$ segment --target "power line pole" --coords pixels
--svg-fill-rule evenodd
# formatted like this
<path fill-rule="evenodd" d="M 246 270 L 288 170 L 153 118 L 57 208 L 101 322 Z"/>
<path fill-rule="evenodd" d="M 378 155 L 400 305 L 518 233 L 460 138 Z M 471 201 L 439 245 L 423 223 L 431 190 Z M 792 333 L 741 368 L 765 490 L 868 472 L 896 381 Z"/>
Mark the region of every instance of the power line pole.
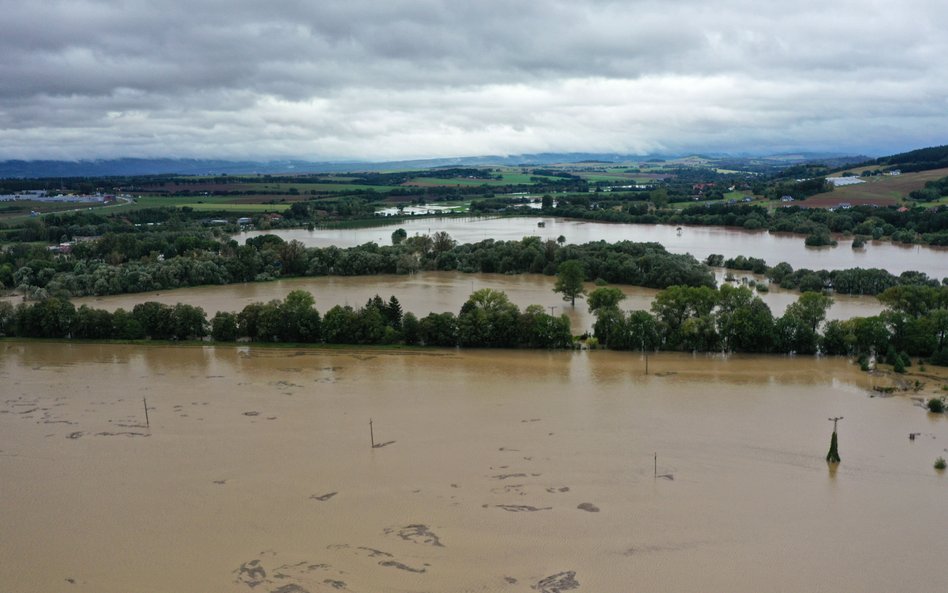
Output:
<path fill-rule="evenodd" d="M 834 423 L 833 433 L 832 434 L 830 448 L 826 458 L 827 462 L 838 464 L 841 460 L 838 451 L 837 425 L 839 420 L 843 420 L 843 416 L 828 418 L 828 420 Z"/>

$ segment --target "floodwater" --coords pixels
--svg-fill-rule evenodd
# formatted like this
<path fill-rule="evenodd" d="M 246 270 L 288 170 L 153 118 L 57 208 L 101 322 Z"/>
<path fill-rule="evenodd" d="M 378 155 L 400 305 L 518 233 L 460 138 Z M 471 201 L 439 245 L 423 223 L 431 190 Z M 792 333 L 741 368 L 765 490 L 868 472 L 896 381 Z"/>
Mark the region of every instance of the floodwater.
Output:
<path fill-rule="evenodd" d="M 564 236 L 569 243 L 579 244 L 602 240 L 613 242 L 624 240 L 661 243 L 671 253 L 690 253 L 701 261 L 714 252 L 731 258 L 739 255 L 762 258 L 771 266 L 784 261 L 796 268 L 823 269 L 880 268 L 896 274 L 911 270 L 924 272 L 937 279 L 948 278 L 948 248 L 908 246 L 882 241 L 869 241 L 865 249 L 852 250 L 852 239 L 840 238 L 837 247 L 810 248 L 805 246 L 803 236 L 721 227 L 683 226 L 680 236 L 675 225 L 617 224 L 580 221 L 549 217 L 499 218 L 430 218 L 411 220 L 374 228 L 308 231 L 304 229 L 246 232 L 234 236 L 241 244 L 251 237 L 268 233 L 278 235 L 288 241 L 295 239 L 310 247 L 350 247 L 370 242 L 386 245 L 391 243 L 391 233 L 397 228 L 404 228 L 409 236 L 445 231 L 460 243 L 470 243 L 492 238 L 498 240 L 519 240 L 526 236 L 538 236 L 545 240 Z M 537 226 L 541 220 L 546 225 L 542 228 Z"/>
<path fill-rule="evenodd" d="M 391 275 L 344 277 L 314 277 L 286 279 L 263 283 L 251 283 L 178 289 L 153 293 L 141 293 L 72 299 L 77 307 L 83 304 L 112 311 L 118 308 L 129 310 L 136 304 L 149 300 L 173 305 L 179 302 L 202 307 L 210 318 L 218 311 L 240 312 L 248 303 L 281 300 L 292 290 L 307 290 L 315 296 L 317 309 L 323 313 L 335 305 L 350 305 L 356 308 L 361 307 L 377 293 L 386 300 L 394 294 L 405 312 L 410 311 L 421 317 L 433 312 L 439 313 L 447 311 L 457 314 L 472 292 L 484 288 L 504 291 L 512 301 L 523 309 L 530 304 L 539 304 L 556 314 L 566 313 L 570 318 L 573 329 L 577 334 L 592 328 L 594 320 L 583 300 L 578 300 L 575 308 L 563 301 L 560 294 L 553 292 L 555 278 L 541 275 L 466 274 L 457 272 L 425 272 L 413 275 Z M 876 297 L 837 295 L 828 314 L 828 319 L 845 319 L 875 315 L 883 309 Z M 621 304 L 623 310 L 648 309 L 659 290 L 617 285 L 627 297 Z M 775 287 L 761 296 L 776 316 L 782 315 L 787 306 L 796 301 L 800 293 Z M 596 288 L 593 284 L 587 283 L 587 292 Z"/>
<path fill-rule="evenodd" d="M 928 593 L 948 589 L 943 563 L 948 536 L 943 523 L 947 477 L 931 467 L 948 445 L 948 418 L 929 416 L 909 395 L 871 398 L 871 386 L 892 384 L 838 359 L 661 355 L 644 360 L 636 354 L 607 352 L 308 350 L 72 344 L 2 341 L 0 345 L 0 534 L 0 582 L 4 591 L 97 593 L 164 592 L 364 593 L 465 591 L 622 593 L 628 591 Z M 844 416 L 839 429 L 842 464 L 834 471 L 824 462 L 834 416 Z M 926 379 L 935 390 L 948 378 Z"/>

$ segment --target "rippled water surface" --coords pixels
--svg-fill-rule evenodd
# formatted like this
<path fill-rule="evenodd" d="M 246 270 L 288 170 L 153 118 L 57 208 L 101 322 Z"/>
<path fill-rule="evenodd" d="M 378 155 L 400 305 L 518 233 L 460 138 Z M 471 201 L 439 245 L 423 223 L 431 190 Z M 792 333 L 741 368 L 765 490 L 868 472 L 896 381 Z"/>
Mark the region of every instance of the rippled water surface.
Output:
<path fill-rule="evenodd" d="M 0 343 L 0 589 L 19 592 L 269 592 L 508 591 L 933 592 L 948 589 L 943 563 L 948 537 L 943 520 L 947 479 L 931 467 L 948 445 L 948 419 L 928 416 L 908 394 L 887 398 L 870 397 L 872 385 L 892 385 L 888 375 L 870 376 L 839 359 L 662 355 L 644 360 L 633 353 L 591 352 L 312 350 L 52 344 L 4 341 Z M 845 416 L 839 427 L 842 464 L 833 472 L 824 462 L 833 416 Z M 925 389 L 939 389 L 946 377 L 931 376 Z"/>

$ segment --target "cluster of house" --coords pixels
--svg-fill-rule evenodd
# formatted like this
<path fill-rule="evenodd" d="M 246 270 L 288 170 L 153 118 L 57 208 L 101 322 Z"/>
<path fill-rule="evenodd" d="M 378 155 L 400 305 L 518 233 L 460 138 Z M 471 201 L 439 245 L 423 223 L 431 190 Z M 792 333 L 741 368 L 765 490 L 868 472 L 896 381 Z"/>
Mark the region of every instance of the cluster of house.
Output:
<path fill-rule="evenodd" d="M 228 220 L 224 219 L 211 219 L 205 221 L 205 224 L 212 226 L 222 226 L 232 223 Z M 259 217 L 263 220 L 267 220 L 272 222 L 282 220 L 283 216 L 273 213 L 265 213 Z M 253 224 L 254 220 L 249 217 L 240 217 L 236 219 L 236 224 L 242 226 L 248 226 Z"/>
<path fill-rule="evenodd" d="M 100 193 L 90 194 L 61 194 L 51 195 L 45 190 L 26 190 L 21 192 L 10 194 L 0 194 L 0 202 L 9 201 L 28 201 L 54 203 L 98 203 L 103 204 L 115 201 L 115 196 L 111 194 L 104 194 Z"/>
<path fill-rule="evenodd" d="M 76 236 L 70 241 L 60 243 L 56 245 L 47 246 L 47 250 L 56 254 L 69 254 L 72 252 L 74 245 L 80 242 L 93 241 L 98 239 L 98 237 L 90 236 Z"/>

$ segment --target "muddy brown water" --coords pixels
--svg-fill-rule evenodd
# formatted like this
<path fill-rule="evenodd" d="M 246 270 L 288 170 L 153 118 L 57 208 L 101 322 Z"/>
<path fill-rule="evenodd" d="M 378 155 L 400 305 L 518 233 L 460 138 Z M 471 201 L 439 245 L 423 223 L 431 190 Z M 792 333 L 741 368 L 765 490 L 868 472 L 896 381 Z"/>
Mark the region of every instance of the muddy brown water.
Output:
<path fill-rule="evenodd" d="M 556 239 L 562 235 L 570 243 L 580 244 L 593 241 L 614 241 L 659 242 L 671 253 L 690 253 L 701 261 L 713 253 L 731 257 L 740 255 L 763 258 L 771 267 L 784 260 L 796 268 L 825 269 L 882 268 L 896 275 L 909 270 L 922 271 L 937 279 L 948 277 L 948 248 L 911 246 L 883 241 L 870 241 L 864 249 L 852 250 L 852 238 L 840 237 L 837 247 L 806 248 L 803 236 L 723 227 L 683 226 L 680 235 L 675 225 L 646 224 L 616 224 L 580 221 L 551 217 L 524 217 L 520 218 L 458 218 L 409 220 L 386 226 L 362 229 L 320 230 L 310 231 L 303 229 L 246 232 L 234 236 L 242 245 L 247 238 L 268 233 L 276 234 L 288 241 L 295 238 L 310 247 L 350 247 L 370 242 L 386 245 L 391 244 L 391 233 L 398 228 L 404 228 L 409 236 L 445 231 L 459 242 L 470 243 L 492 238 L 498 240 L 519 240 L 526 236 L 540 236 L 543 240 Z M 544 227 L 538 227 L 538 222 L 544 222 Z"/>
<path fill-rule="evenodd" d="M 308 350 L 100 345 L 0 341 L 0 589 L 20 593 L 66 591 L 97 593 L 190 592 L 588 591 L 753 592 L 934 592 L 948 589 L 943 563 L 948 536 L 943 519 L 947 479 L 931 467 L 948 446 L 948 418 L 929 416 L 909 395 L 870 397 L 873 385 L 892 385 L 891 376 L 868 375 L 841 359 L 659 355 L 645 361 L 636 354 L 604 352 Z M 841 465 L 833 472 L 824 462 L 834 416 L 840 416 Z M 927 378 L 927 389 L 938 390 L 948 377 Z M 142 397 L 148 398 L 150 428 L 146 426 Z M 369 420 L 378 444 L 370 447 Z"/>
<path fill-rule="evenodd" d="M 156 301 L 171 305 L 180 302 L 202 307 L 210 318 L 218 311 L 239 311 L 252 302 L 266 302 L 273 299 L 282 300 L 291 290 L 306 290 L 314 295 L 317 309 L 323 313 L 333 306 L 349 304 L 356 308 L 361 307 L 377 293 L 386 300 L 393 295 L 398 298 L 404 311 L 410 311 L 421 317 L 431 312 L 458 312 L 473 291 L 485 288 L 501 290 L 522 309 L 531 304 L 539 304 L 555 314 L 566 313 L 570 318 L 574 332 L 579 333 L 591 329 L 594 319 L 583 300 L 578 300 L 575 308 L 564 302 L 558 293 L 553 292 L 555 278 L 539 275 L 466 274 L 455 272 L 426 272 L 413 275 L 389 275 L 358 277 L 322 277 L 287 279 L 270 282 L 199 287 L 157 292 L 72 299 L 77 307 L 83 304 L 112 311 L 118 308 L 130 310 L 137 304 L 146 301 Z M 877 298 L 837 295 L 833 306 L 828 313 L 829 319 L 846 319 L 877 314 L 883 309 Z M 658 290 L 627 286 L 618 286 L 628 297 L 620 304 L 624 310 L 649 309 Z M 776 287 L 761 295 L 776 317 L 782 314 L 787 306 L 799 297 L 799 292 L 783 290 Z M 589 282 L 587 291 L 596 287 Z"/>

